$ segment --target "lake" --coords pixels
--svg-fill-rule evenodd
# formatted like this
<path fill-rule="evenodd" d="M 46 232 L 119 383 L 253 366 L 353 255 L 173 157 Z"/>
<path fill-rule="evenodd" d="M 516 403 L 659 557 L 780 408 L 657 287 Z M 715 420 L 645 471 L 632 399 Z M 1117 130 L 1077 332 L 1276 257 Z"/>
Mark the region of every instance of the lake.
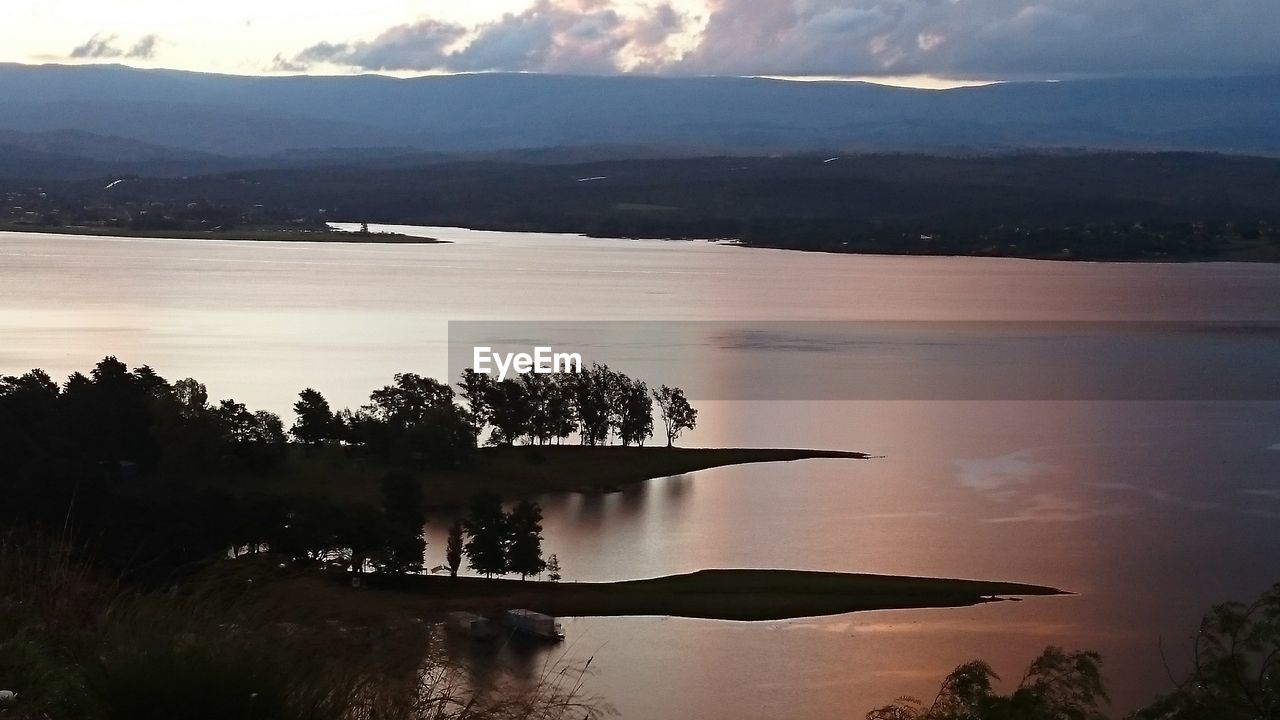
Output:
<path fill-rule="evenodd" d="M 1101 651 L 1119 711 L 1169 688 L 1159 645 L 1176 665 L 1201 614 L 1214 601 L 1250 599 L 1280 577 L 1280 409 L 1275 388 L 1215 401 L 1221 372 L 1198 378 L 1205 396 L 1157 401 L 1073 400 L 1068 395 L 1018 399 L 747 399 L 727 393 L 700 402 L 699 428 L 680 440 L 683 445 L 813 447 L 867 451 L 881 457 L 863 461 L 822 460 L 725 468 L 651 481 L 608 496 L 546 496 L 546 551 L 559 554 L 567 580 L 605 580 L 653 576 L 712 567 L 773 567 L 996 579 L 1053 585 L 1077 594 L 953 610 L 890 611 L 778 622 L 740 623 L 654 618 L 566 619 L 567 644 L 553 653 L 505 657 L 519 672 L 538 673 L 547 663 L 592 661 L 586 686 L 629 718 L 854 718 L 903 694 L 930 695 L 953 666 L 979 656 L 1013 680 L 1046 644 Z M 302 386 L 318 387 L 337 406 L 360 404 L 397 371 L 445 375 L 448 322 L 461 320 L 919 322 L 921 327 L 956 321 L 1040 323 L 1055 338 L 1061 321 L 1213 323 L 1280 322 L 1280 266 L 1233 264 L 1160 265 L 1065 263 L 994 259 L 850 256 L 749 249 L 718 243 L 607 239 L 434 228 L 398 228 L 454 242 L 440 245 L 353 245 L 94 238 L 27 234 L 0 234 L 0 374 L 41 367 L 60 377 L 113 353 L 131 365 L 148 363 L 170 380 L 192 375 L 207 383 L 211 394 L 286 414 Z M 1181 346 L 1269 378 L 1272 336 L 1202 333 Z M 733 377 L 722 348 L 708 346 L 709 374 Z M 771 353 L 781 368 L 798 349 L 769 347 L 735 353 Z M 443 528 L 435 526 L 428 551 L 443 558 Z M 1174 359 L 1154 353 L 1146 361 L 1154 374 Z M 767 381 L 784 388 L 796 379 L 782 372 Z"/>

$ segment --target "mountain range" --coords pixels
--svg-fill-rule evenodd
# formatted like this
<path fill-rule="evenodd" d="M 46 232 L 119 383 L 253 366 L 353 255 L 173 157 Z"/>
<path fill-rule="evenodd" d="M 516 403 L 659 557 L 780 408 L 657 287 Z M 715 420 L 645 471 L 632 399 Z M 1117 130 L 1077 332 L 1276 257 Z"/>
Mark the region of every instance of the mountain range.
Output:
<path fill-rule="evenodd" d="M 569 154 L 573 161 L 627 157 L 907 151 L 947 154 L 1036 149 L 1182 150 L 1280 156 L 1280 76 L 1117 79 L 1006 83 L 939 91 L 894 87 L 858 82 L 803 82 L 754 78 L 482 74 L 397 78 L 376 75 L 263 77 L 136 69 L 117 65 L 43 66 L 0 64 L 0 175 L 70 177 L 129 172 L 153 175 L 180 175 L 258 167 L 291 167 L 353 161 L 381 164 L 425 164 L 443 158 L 485 154 L 543 162 Z"/>

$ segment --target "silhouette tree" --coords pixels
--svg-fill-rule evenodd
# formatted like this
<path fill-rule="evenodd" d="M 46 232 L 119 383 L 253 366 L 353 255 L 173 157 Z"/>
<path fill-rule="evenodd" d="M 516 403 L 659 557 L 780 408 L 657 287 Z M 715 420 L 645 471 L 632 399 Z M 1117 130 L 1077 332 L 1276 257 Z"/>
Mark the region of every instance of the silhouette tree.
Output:
<path fill-rule="evenodd" d="M 647 385 L 641 380 L 632 381 L 628 379 L 623 385 L 619 397 L 617 420 L 618 434 L 624 445 L 634 443 L 640 447 L 653 433 L 653 405 Z"/>
<path fill-rule="evenodd" d="M 551 414 L 551 400 L 555 390 L 555 380 L 550 374 L 529 374 L 522 376 L 521 381 L 524 387 L 524 398 L 527 408 L 525 412 L 528 418 L 527 431 L 531 438 L 539 444 L 546 444 L 552 436 L 555 424 L 555 420 Z"/>
<path fill-rule="evenodd" d="M 493 444 L 512 445 L 519 439 L 530 432 L 532 411 L 528 389 L 523 382 L 513 379 L 507 379 L 493 384 L 488 393 L 487 403 L 491 410 L 490 422 L 495 426 L 489 441 Z"/>
<path fill-rule="evenodd" d="M 546 564 L 546 569 L 548 581 L 555 583 L 562 579 L 562 569 L 557 554 L 553 553 L 548 558 Z"/>
<path fill-rule="evenodd" d="M 157 458 L 157 448 L 151 434 L 152 417 L 149 387 L 128 371 L 127 366 L 114 357 L 107 357 L 98 363 L 88 377 L 78 373 L 71 375 L 62 391 L 61 402 L 70 442 L 93 461 L 100 462 L 109 473 L 119 473 L 124 462 L 133 462 L 145 467 L 151 466 Z"/>
<path fill-rule="evenodd" d="M 1091 652 L 1064 652 L 1060 647 L 1049 647 L 1032 664 L 1012 694 L 1005 697 L 996 693 L 992 682 L 999 679 L 986 662 L 973 661 L 960 666 L 945 679 L 935 699 L 928 706 L 913 698 L 905 698 L 867 713 L 867 720 L 1106 720 L 1100 707 L 1109 701 L 1101 675 L 1099 655 Z"/>
<path fill-rule="evenodd" d="M 191 378 L 186 378 L 173 383 L 173 395 L 179 406 L 181 414 L 185 417 L 190 418 L 206 411 L 208 402 L 208 394 L 206 386 Z"/>
<path fill-rule="evenodd" d="M 252 442 L 255 438 L 256 420 L 254 416 L 243 403 L 238 403 L 231 399 L 227 399 L 220 402 L 215 411 L 215 415 L 222 431 L 224 441 L 228 443 L 241 444 Z"/>
<path fill-rule="evenodd" d="M 490 376 L 467 368 L 462 372 L 461 381 L 458 386 L 461 391 L 462 398 L 466 401 L 468 408 L 468 419 L 472 430 L 475 448 L 480 446 L 480 437 L 491 418 L 492 410 L 489 404 L 489 396 L 493 382 Z"/>
<path fill-rule="evenodd" d="M 464 547 L 470 568 L 488 577 L 503 573 L 506 568 L 506 558 L 507 516 L 504 510 L 499 496 L 489 492 L 482 492 L 473 497 L 464 524 L 468 537 Z"/>
<path fill-rule="evenodd" d="M 577 410 L 573 400 L 573 394 L 571 386 L 565 375 L 556 375 L 553 382 L 549 388 L 546 400 L 545 411 L 548 421 L 547 431 L 550 437 L 558 443 L 572 434 L 576 428 L 578 423 Z"/>
<path fill-rule="evenodd" d="M 1175 691 L 1134 715 L 1135 720 L 1277 720 L 1280 716 L 1280 584 L 1276 584 L 1251 604 L 1232 602 L 1215 606 L 1205 615 L 1193 640 L 1191 676 L 1176 686 Z"/>
<path fill-rule="evenodd" d="M 681 389 L 662 385 L 659 390 L 653 391 L 653 396 L 659 407 L 660 414 L 663 420 L 667 439 L 667 446 L 671 447 L 684 430 L 690 430 L 695 427 L 697 419 L 697 410 L 690 405 Z"/>
<path fill-rule="evenodd" d="M 292 434 L 300 441 L 310 446 L 330 440 L 334 437 L 337 424 L 334 415 L 327 400 L 317 391 L 311 388 L 306 388 L 299 395 L 299 399 L 293 407 L 297 418 L 291 430 Z"/>
<path fill-rule="evenodd" d="M 383 478 L 381 488 L 383 517 L 387 530 L 387 542 L 384 551 L 376 561 L 384 571 L 400 573 L 421 571 L 425 553 L 426 543 L 423 533 L 426 521 L 421 486 L 414 477 L 400 473 L 392 473 Z"/>
<path fill-rule="evenodd" d="M 411 373 L 402 373 L 394 376 L 394 384 L 375 391 L 371 394 L 372 408 L 377 417 L 382 421 L 402 429 L 429 421 L 438 412 L 453 409 L 453 391 L 447 384 Z"/>
<path fill-rule="evenodd" d="M 542 557 L 542 524 L 542 510 L 538 505 L 527 500 L 522 500 L 517 504 L 508 517 L 506 524 L 506 571 L 520 574 L 522 580 L 531 575 L 537 575 L 545 569 L 546 564 Z"/>
<path fill-rule="evenodd" d="M 578 417 L 580 441 L 585 445 L 599 445 L 606 444 L 613 422 L 615 404 L 614 400 L 617 374 L 610 370 L 608 366 L 593 363 L 590 368 L 571 376 L 571 385 L 574 402 Z"/>
<path fill-rule="evenodd" d="M 449 530 L 446 549 L 446 561 L 451 577 L 456 577 L 460 566 L 463 554 L 463 536 L 464 528 L 461 520 L 455 520 Z"/>

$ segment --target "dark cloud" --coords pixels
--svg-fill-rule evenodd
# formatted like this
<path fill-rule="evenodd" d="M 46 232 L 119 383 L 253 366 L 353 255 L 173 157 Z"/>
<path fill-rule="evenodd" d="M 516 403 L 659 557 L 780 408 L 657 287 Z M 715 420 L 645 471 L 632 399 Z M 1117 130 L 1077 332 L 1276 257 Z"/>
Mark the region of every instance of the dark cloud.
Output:
<path fill-rule="evenodd" d="M 705 24 L 667 3 L 624 9 L 612 0 L 535 0 L 529 8 L 472 28 L 431 19 L 395 27 L 370 40 L 318 44 L 277 64 L 300 68 L 326 63 L 369 70 L 518 71 L 608 73 L 628 70 L 677 74 L 790 75 L 881 75 L 926 74 L 984 77 L 1061 76 L 1077 74 L 1151 74 L 1280 71 L 1280 0 L 884 0 L 708 0 Z M 688 43 L 672 43 L 689 32 L 695 33 Z"/>
<path fill-rule="evenodd" d="M 368 70 L 397 71 L 488 71 L 492 70 L 558 72 L 607 73 L 658 62 L 667 40 L 684 30 L 687 18 L 667 3 L 648 7 L 638 13 L 622 13 L 604 0 L 539 0 L 520 13 L 509 13 L 496 20 L 472 28 L 431 19 L 388 29 L 373 40 L 339 43 L 321 42 L 284 61 L 277 57 L 276 68 L 328 63 Z"/>
<path fill-rule="evenodd" d="M 697 48 L 671 69 L 685 72 L 794 75 L 929 74 L 991 76 L 1213 72 L 1280 70 L 1280 44 L 1273 39 L 1280 26 L 1280 1 L 1264 0 L 1038 0 L 713 0 L 708 24 Z"/>
<path fill-rule="evenodd" d="M 118 35 L 103 35 L 95 34 L 83 44 L 74 48 L 68 56 L 77 59 L 108 59 L 115 58 L 138 59 L 149 59 L 154 57 L 157 45 L 160 39 L 158 35 L 152 34 L 144 35 L 126 49 L 117 44 L 119 40 Z"/>

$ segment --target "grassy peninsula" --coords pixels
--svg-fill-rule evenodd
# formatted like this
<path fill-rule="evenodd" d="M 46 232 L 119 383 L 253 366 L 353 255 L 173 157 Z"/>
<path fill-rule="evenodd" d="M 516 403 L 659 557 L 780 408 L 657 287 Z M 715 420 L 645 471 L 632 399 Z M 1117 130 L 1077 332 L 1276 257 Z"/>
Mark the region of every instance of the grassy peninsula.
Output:
<path fill-rule="evenodd" d="M 711 569 L 659 578 L 605 583 L 558 583 L 495 579 L 412 576 L 387 577 L 374 586 L 373 596 L 395 593 L 401 600 L 426 599 L 434 607 L 485 612 L 524 607 L 557 616 L 626 616 L 649 615 L 744 621 L 774 620 L 884 609 L 963 607 L 1005 596 L 1039 596 L 1064 594 L 1055 588 L 1013 583 L 789 570 Z"/>
<path fill-rule="evenodd" d="M 457 468 L 410 471 L 422 484 L 430 507 L 458 507 L 478 492 L 491 491 L 511 500 L 556 492 L 612 492 L 646 480 L 732 465 L 814 459 L 865 459 L 871 456 L 860 452 L 821 450 L 753 448 L 711 448 L 553 445 L 484 447 L 473 452 L 466 465 Z M 299 494 L 341 502 L 372 502 L 377 499 L 382 478 L 392 471 L 407 472 L 369 456 L 353 456 L 342 448 L 324 447 L 307 449 L 291 445 L 286 461 L 268 472 L 218 473 L 197 480 L 206 485 L 237 493 Z"/>
<path fill-rule="evenodd" d="M 265 558 L 246 557 L 211 568 L 214 587 L 259 594 L 262 601 L 302 603 L 304 612 L 315 612 L 355 625 L 397 624 L 411 618 L 432 618 L 455 609 L 493 615 L 512 608 L 527 608 L 559 617 L 662 616 L 740 621 L 765 621 L 889 609 L 964 607 L 1011 597 L 1067 595 L 1057 588 L 1008 582 L 772 569 L 713 569 L 655 578 L 612 582 L 565 582 L 425 575 L 365 575 L 365 589 L 351 589 L 347 573 L 282 568 Z"/>

